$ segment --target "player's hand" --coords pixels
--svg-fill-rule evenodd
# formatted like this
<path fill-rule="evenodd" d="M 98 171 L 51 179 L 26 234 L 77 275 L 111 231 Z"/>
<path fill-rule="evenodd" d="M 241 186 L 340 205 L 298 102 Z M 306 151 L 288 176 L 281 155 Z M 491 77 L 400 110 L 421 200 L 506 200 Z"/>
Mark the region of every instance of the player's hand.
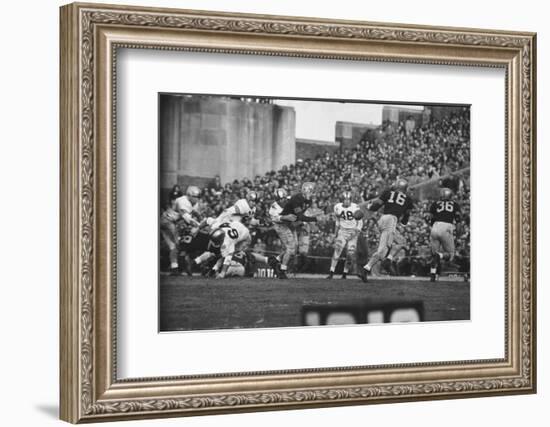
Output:
<path fill-rule="evenodd" d="M 298 217 L 294 214 L 289 214 L 281 217 L 281 219 L 285 220 L 286 221 L 295 222 L 297 218 Z"/>

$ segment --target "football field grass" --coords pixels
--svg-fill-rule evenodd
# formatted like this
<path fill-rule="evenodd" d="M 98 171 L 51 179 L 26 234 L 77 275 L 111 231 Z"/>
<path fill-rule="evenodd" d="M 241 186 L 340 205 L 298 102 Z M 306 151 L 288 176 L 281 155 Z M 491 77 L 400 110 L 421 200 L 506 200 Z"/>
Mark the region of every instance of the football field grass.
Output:
<path fill-rule="evenodd" d="M 199 277 L 173 276 L 161 276 L 159 301 L 160 309 L 160 331 L 196 330 L 238 328 L 260 328 L 294 326 L 301 326 L 301 309 L 304 304 L 342 304 L 383 301 L 406 301 L 419 300 L 423 302 L 425 321 L 462 320 L 470 320 L 470 283 L 461 281 L 439 281 L 434 283 L 418 279 L 396 280 L 371 278 L 367 284 L 357 279 L 338 279 L 328 280 L 320 276 L 316 278 L 294 278 L 289 280 L 248 278 L 237 278 L 218 280 Z"/>

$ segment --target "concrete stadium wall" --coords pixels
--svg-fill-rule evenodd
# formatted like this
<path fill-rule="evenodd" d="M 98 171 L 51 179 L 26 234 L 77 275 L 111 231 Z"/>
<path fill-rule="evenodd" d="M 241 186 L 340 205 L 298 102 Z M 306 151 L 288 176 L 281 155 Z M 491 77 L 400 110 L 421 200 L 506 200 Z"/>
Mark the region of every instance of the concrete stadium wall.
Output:
<path fill-rule="evenodd" d="M 358 123 L 338 121 L 335 126 L 336 139 L 340 145 L 341 149 L 344 150 L 352 149 L 363 139 L 372 140 L 374 137 L 372 131 L 378 127 L 374 125 Z"/>
<path fill-rule="evenodd" d="M 340 144 L 336 142 L 325 141 L 321 141 L 306 139 L 301 139 L 297 138 L 296 141 L 296 159 L 315 159 L 318 155 L 323 155 L 327 152 L 331 154 L 338 151 L 340 148 Z"/>
<path fill-rule="evenodd" d="M 250 178 L 295 162 L 296 158 L 295 125 L 295 113 L 293 108 L 220 97 L 196 97 L 173 95 L 160 95 L 160 188 L 169 188 L 177 183 L 185 187 L 190 184 L 220 175 L 222 183 L 230 182 L 235 179 Z"/>

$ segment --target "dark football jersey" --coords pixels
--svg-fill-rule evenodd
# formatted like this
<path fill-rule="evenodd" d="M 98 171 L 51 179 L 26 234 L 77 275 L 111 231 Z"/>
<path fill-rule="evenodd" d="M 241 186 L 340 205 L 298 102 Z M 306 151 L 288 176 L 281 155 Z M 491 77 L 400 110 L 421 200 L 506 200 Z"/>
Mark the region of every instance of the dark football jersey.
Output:
<path fill-rule="evenodd" d="M 460 213 L 460 208 L 459 204 L 453 201 L 444 200 L 440 200 L 433 203 L 430 208 L 430 212 L 432 215 L 432 222 L 444 222 L 453 224 L 455 220 Z"/>
<path fill-rule="evenodd" d="M 255 262 L 255 258 L 248 252 L 242 251 L 238 251 L 233 254 L 232 260 L 242 265 L 245 269 L 245 276 L 252 276 L 254 272 Z"/>
<path fill-rule="evenodd" d="M 411 197 L 405 193 L 397 190 L 385 190 L 379 198 L 383 201 L 384 210 L 384 214 L 389 214 L 394 215 L 398 218 L 400 218 L 408 211 L 413 208 L 413 202 Z"/>
<path fill-rule="evenodd" d="M 189 254 L 200 254 L 207 251 L 211 252 L 217 255 L 221 254 L 220 253 L 220 247 L 214 247 L 211 243 L 209 237 L 209 233 L 203 232 L 198 232 L 194 237 L 188 234 L 184 235 L 180 240 L 180 250 Z"/>
<path fill-rule="evenodd" d="M 311 202 L 305 199 L 301 193 L 299 193 L 292 196 L 288 201 L 283 208 L 281 215 L 287 215 L 292 214 L 296 215 L 298 221 L 308 222 L 312 222 L 316 220 L 314 217 L 309 217 L 303 214 L 308 208 L 310 206 Z"/>

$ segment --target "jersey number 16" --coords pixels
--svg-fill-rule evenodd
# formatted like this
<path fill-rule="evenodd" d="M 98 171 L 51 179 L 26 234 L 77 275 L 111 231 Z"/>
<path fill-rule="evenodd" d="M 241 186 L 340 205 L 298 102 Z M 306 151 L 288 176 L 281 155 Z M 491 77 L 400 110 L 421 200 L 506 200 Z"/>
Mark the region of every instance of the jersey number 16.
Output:
<path fill-rule="evenodd" d="M 406 200 L 406 196 L 404 193 L 400 192 L 391 191 L 388 200 L 389 203 L 397 203 L 397 204 L 402 206 L 404 205 Z"/>

